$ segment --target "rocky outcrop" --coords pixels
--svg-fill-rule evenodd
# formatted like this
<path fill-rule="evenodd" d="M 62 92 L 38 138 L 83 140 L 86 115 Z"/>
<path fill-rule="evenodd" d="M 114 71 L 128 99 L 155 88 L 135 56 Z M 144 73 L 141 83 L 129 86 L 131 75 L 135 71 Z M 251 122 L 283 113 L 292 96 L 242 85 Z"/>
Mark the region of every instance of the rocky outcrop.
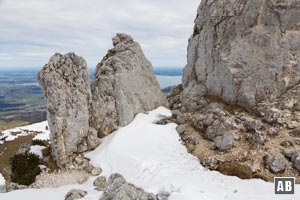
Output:
<path fill-rule="evenodd" d="M 270 181 L 279 173 L 283 176 L 297 176 L 299 168 L 299 161 L 300 139 L 300 45 L 300 19 L 292 16 L 300 14 L 300 3 L 296 0 L 284 0 L 280 1 L 266 0 L 226 0 L 222 1 L 202 0 L 198 9 L 193 33 L 189 40 L 187 58 L 187 64 L 183 71 L 183 83 L 172 90 L 168 97 L 174 120 L 179 124 L 177 130 L 188 151 L 197 157 L 205 167 L 220 170 L 220 166 L 225 163 L 235 162 L 251 168 L 254 177 Z"/>
<path fill-rule="evenodd" d="M 128 199 L 136 200 L 134 199 L 145 200 L 158 200 L 158 198 L 153 194 L 145 192 L 142 188 L 139 188 L 129 183 L 127 183 L 125 179 L 119 174 L 112 174 L 108 179 L 107 184 L 103 193 L 103 194 L 99 200 L 123 200 Z"/>
<path fill-rule="evenodd" d="M 22 154 L 23 155 L 27 154 L 30 150 L 30 148 L 31 144 L 27 143 L 22 143 L 19 148 L 17 152 L 17 154 Z"/>
<path fill-rule="evenodd" d="M 293 167 L 299 171 L 300 171 L 300 151 L 295 151 L 297 152 L 294 152 L 291 158 L 292 159 Z"/>
<path fill-rule="evenodd" d="M 93 121 L 93 125 L 96 129 L 101 137 L 106 135 L 117 128 L 117 127 L 126 125 L 131 121 L 137 113 L 146 112 L 162 105 L 166 105 L 166 99 L 164 95 L 161 91 L 158 83 L 155 77 L 151 63 L 146 59 L 139 44 L 136 42 L 128 35 L 118 33 L 113 39 L 114 48 L 108 51 L 107 55 L 103 59 L 97 66 L 95 73 L 95 79 L 92 83 L 91 87 L 92 91 Z"/>
<path fill-rule="evenodd" d="M 194 32 L 189 40 L 188 51 L 188 63 L 184 69 L 183 80 L 183 104 L 189 109 L 197 109 L 201 108 L 202 102 L 201 97 L 205 94 L 216 96 L 221 98 L 226 102 L 230 104 L 237 104 L 249 108 L 259 102 L 266 100 L 273 100 L 285 92 L 292 87 L 299 83 L 300 77 L 300 32 L 299 30 L 300 18 L 294 17 L 300 15 L 300 5 L 298 0 L 285 0 L 281 1 L 265 0 L 242 1 L 238 0 L 228 0 L 220 1 L 202 0 L 198 10 L 198 14 L 195 21 Z"/>
<path fill-rule="evenodd" d="M 232 148 L 234 144 L 234 135 L 230 133 L 226 133 L 228 134 L 225 134 L 221 136 L 216 137 L 215 141 L 216 145 L 216 146 L 219 150 L 224 151 L 228 150 Z"/>
<path fill-rule="evenodd" d="M 87 192 L 83 190 L 79 189 L 73 189 L 69 191 L 65 196 L 65 200 L 73 200 L 80 199 L 87 195 Z"/>
<path fill-rule="evenodd" d="M 149 111 L 159 106 L 166 106 L 167 102 L 166 98 L 162 92 L 156 79 L 154 73 L 151 63 L 146 59 L 139 44 L 137 43 L 128 35 L 119 33 L 113 39 L 114 48 L 108 51 L 107 55 L 103 59 L 97 66 L 95 73 L 95 78 L 90 87 L 90 80 L 86 62 L 83 58 L 73 53 L 69 53 L 65 55 L 57 53 L 51 57 L 49 61 L 38 74 L 38 81 L 41 86 L 44 93 L 47 107 L 47 118 L 51 134 L 51 144 L 52 154 L 59 167 L 66 167 L 72 169 L 75 167 L 68 162 L 78 154 L 93 149 L 99 145 L 100 141 L 99 137 L 102 137 L 114 131 L 119 126 L 124 126 L 131 122 L 136 114 Z"/>
<path fill-rule="evenodd" d="M 97 177 L 93 183 L 93 184 L 96 188 L 97 190 L 102 191 L 105 189 L 106 183 L 106 177 L 102 176 L 98 176 L 100 177 Z"/>
<path fill-rule="evenodd" d="M 285 160 L 283 156 L 281 155 L 268 155 L 266 158 L 266 164 L 269 169 L 273 172 L 276 173 L 281 172 L 285 170 L 287 165 Z"/>
<path fill-rule="evenodd" d="M 69 53 L 65 55 L 57 53 L 51 57 L 49 61 L 38 74 L 38 81 L 41 86 L 44 93 L 47 106 L 47 118 L 51 134 L 51 140 L 52 154 L 58 166 L 63 167 L 68 161 L 68 157 L 74 153 L 78 153 L 90 149 L 95 148 L 100 141 L 97 141 L 96 132 L 90 129 L 90 121 L 91 95 L 89 83 L 89 75 L 86 62 L 83 58 L 73 53 Z"/>

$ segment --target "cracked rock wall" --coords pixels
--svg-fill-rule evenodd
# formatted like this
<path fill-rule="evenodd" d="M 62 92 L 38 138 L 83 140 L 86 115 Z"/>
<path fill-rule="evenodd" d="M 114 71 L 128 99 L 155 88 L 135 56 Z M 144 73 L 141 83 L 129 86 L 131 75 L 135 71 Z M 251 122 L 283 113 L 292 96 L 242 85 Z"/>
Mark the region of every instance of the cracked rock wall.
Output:
<path fill-rule="evenodd" d="M 299 65 L 300 53 L 300 9 L 300 0 L 226 0 L 222 1 L 210 0 L 202 0 L 197 12 L 197 18 L 195 19 L 194 34 L 189 38 L 188 53 L 188 61 L 183 73 L 183 81 L 184 95 L 183 100 L 186 105 L 194 103 L 191 101 L 198 101 L 201 96 L 207 93 L 211 95 L 219 97 L 231 104 L 237 104 L 248 108 L 264 100 L 272 100 L 276 98 L 293 86 L 299 83 L 300 75 Z"/>

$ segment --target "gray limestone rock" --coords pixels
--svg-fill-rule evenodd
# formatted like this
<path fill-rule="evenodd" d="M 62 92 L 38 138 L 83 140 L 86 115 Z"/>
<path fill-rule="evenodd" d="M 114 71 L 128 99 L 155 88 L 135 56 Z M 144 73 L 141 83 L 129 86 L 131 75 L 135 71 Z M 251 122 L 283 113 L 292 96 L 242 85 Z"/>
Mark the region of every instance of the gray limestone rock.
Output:
<path fill-rule="evenodd" d="M 202 131 L 203 133 L 204 138 L 211 140 L 214 140 L 217 136 L 221 136 L 229 132 L 237 129 L 237 125 L 233 117 L 223 110 L 219 108 L 215 108 L 217 109 L 209 109 L 200 113 L 194 114 L 192 118 L 192 122 L 194 127 L 198 130 Z"/>
<path fill-rule="evenodd" d="M 102 191 L 105 189 L 106 185 L 106 177 L 102 176 L 98 176 L 100 177 L 97 177 L 93 183 L 93 184 L 96 188 L 97 190 Z"/>
<path fill-rule="evenodd" d="M 125 179 L 119 174 L 112 174 L 108 179 L 108 181 L 105 189 L 102 195 L 99 200 L 158 200 L 158 198 L 153 194 L 145 192 L 142 188 L 139 188 L 129 183 L 127 183 Z"/>
<path fill-rule="evenodd" d="M 294 152 L 291 159 L 293 164 L 293 167 L 299 171 L 300 171 L 300 151 L 295 151 L 297 152 Z"/>
<path fill-rule="evenodd" d="M 29 153 L 30 147 L 31 145 L 28 143 L 22 143 L 19 148 L 17 154 L 23 154 L 23 155 L 27 153 L 28 151 Z"/>
<path fill-rule="evenodd" d="M 210 0 L 202 0 L 198 10 L 198 14 L 195 21 L 194 32 L 189 40 L 187 58 L 187 64 L 184 69 L 183 78 L 183 104 L 194 109 L 200 107 L 197 103 L 205 90 L 208 94 L 219 97 L 231 104 L 237 104 L 249 108 L 259 102 L 266 100 L 273 100 L 285 92 L 293 86 L 299 83 L 300 77 L 300 18 L 294 17 L 300 15 L 299 2 L 298 0 L 267 1 L 263 0 L 253 0 L 249 1 L 233 0 L 216 1 Z"/>
<path fill-rule="evenodd" d="M 202 164 L 204 167 L 211 169 L 216 169 L 218 167 L 219 161 L 216 159 L 212 157 L 207 157 L 203 159 Z"/>
<path fill-rule="evenodd" d="M 98 132 L 99 136 L 104 136 L 110 133 L 118 127 L 126 125 L 133 120 L 135 115 L 141 112 L 146 112 L 160 106 L 166 105 L 167 103 L 165 95 L 161 91 L 158 83 L 155 77 L 151 63 L 145 57 L 139 44 L 133 40 L 131 36 L 119 32 L 113 39 L 113 49 L 109 50 L 107 54 L 97 66 L 95 73 L 95 78 L 91 86 L 92 91 L 93 121 L 93 125 Z"/>
<path fill-rule="evenodd" d="M 262 127 L 263 126 L 261 121 L 257 120 L 247 120 L 249 121 L 245 121 L 244 125 L 248 131 L 256 131 L 261 129 Z"/>
<path fill-rule="evenodd" d="M 300 127 L 298 127 L 289 132 L 290 135 L 296 137 L 300 137 Z"/>
<path fill-rule="evenodd" d="M 6 190 L 5 185 L 0 185 L 0 193 L 6 193 Z"/>
<path fill-rule="evenodd" d="M 86 62 L 83 58 L 73 53 L 69 53 L 64 55 L 57 53 L 50 58 L 49 63 L 44 66 L 37 76 L 38 81 L 42 88 L 47 106 L 47 118 L 51 134 L 51 146 L 53 156 L 58 166 L 62 167 L 69 162 L 68 157 L 75 152 L 80 152 L 96 147 L 95 143 L 99 144 L 96 132 L 91 130 L 89 125 L 90 121 L 91 95 L 89 83 L 89 74 Z M 85 140 L 87 137 L 93 137 L 93 143 L 90 148 Z"/>
<path fill-rule="evenodd" d="M 10 182 L 6 182 L 5 186 L 5 190 L 6 192 L 10 192 L 16 190 L 20 190 L 28 188 L 28 186 L 24 185 L 20 185 L 16 183 Z"/>
<path fill-rule="evenodd" d="M 259 131 L 254 132 L 256 133 L 251 134 L 251 136 L 249 138 L 251 143 L 255 146 L 259 146 L 264 144 L 267 138 L 267 136 L 265 132 Z"/>
<path fill-rule="evenodd" d="M 277 173 L 282 172 L 286 169 L 287 165 L 286 161 L 284 157 L 280 155 L 268 155 L 266 159 L 266 164 L 267 168 L 269 168 L 273 173 Z"/>
<path fill-rule="evenodd" d="M 223 151 L 224 151 L 228 150 L 232 148 L 234 144 L 234 135 L 231 133 L 227 133 L 221 136 L 216 137 L 215 142 L 216 147 L 220 150 Z"/>
<path fill-rule="evenodd" d="M 87 195 L 87 192 L 83 190 L 79 189 L 73 189 L 69 191 L 65 196 L 65 200 L 71 200 L 80 199 Z"/>
<path fill-rule="evenodd" d="M 91 172 L 91 173 L 93 176 L 97 176 L 101 174 L 102 173 L 102 169 L 98 167 L 94 167 Z"/>

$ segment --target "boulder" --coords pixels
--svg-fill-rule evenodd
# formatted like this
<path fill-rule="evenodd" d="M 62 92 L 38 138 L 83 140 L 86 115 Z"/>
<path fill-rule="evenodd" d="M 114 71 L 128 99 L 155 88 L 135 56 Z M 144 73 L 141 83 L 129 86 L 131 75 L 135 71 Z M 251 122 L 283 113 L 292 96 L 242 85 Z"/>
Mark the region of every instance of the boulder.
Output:
<path fill-rule="evenodd" d="M 293 153 L 292 158 L 291 157 L 293 167 L 299 171 L 300 171 L 300 151 L 297 151 Z"/>
<path fill-rule="evenodd" d="M 228 150 L 232 148 L 234 144 L 234 134 L 230 133 L 227 133 L 221 136 L 216 137 L 215 142 L 216 147 L 220 150 L 223 151 L 224 151 Z"/>
<path fill-rule="evenodd" d="M 211 140 L 214 140 L 217 136 L 221 136 L 225 134 L 223 133 L 228 133 L 237 129 L 237 125 L 233 116 L 229 115 L 228 113 L 223 110 L 219 108 L 215 108 L 217 109 L 209 109 L 201 113 L 197 113 L 193 115 L 192 120 L 193 127 L 201 131 L 205 134 L 203 134 L 204 138 Z"/>
<path fill-rule="evenodd" d="M 23 155 L 27 153 L 28 152 L 29 152 L 31 144 L 27 143 L 22 143 L 19 148 L 17 152 L 17 154 L 23 154 Z"/>
<path fill-rule="evenodd" d="M 127 183 L 125 179 L 119 174 L 112 174 L 108 179 L 107 185 L 102 195 L 99 200 L 136 200 L 158 200 L 158 198 L 153 194 L 145 192 L 142 188 L 139 188 L 129 183 Z"/>
<path fill-rule="evenodd" d="M 11 182 L 7 183 L 7 181 L 5 185 L 5 190 L 6 192 L 10 192 L 16 190 L 20 190 L 28 188 L 28 186 L 24 185 L 20 185 L 16 183 Z M 3 190 L 4 192 L 4 189 Z"/>
<path fill-rule="evenodd" d="M 93 120 L 93 125 L 98 132 L 99 136 L 105 136 L 114 130 L 119 126 L 124 126 L 131 122 L 136 114 L 149 111 L 159 106 L 166 106 L 167 104 L 166 97 L 162 92 L 158 83 L 155 77 L 152 65 L 145 57 L 139 44 L 133 40 L 131 36 L 119 32 L 113 39 L 113 43 L 114 47 L 108 51 L 107 55 L 103 59 L 96 67 L 95 76 L 91 86 L 92 94 Z"/>
<path fill-rule="evenodd" d="M 87 192 L 83 190 L 79 189 L 73 189 L 69 191 L 65 196 L 65 200 L 71 200 L 80 199 L 87 195 Z"/>
<path fill-rule="evenodd" d="M 264 145 L 265 141 L 266 141 L 267 137 L 266 133 L 261 131 L 256 131 L 255 133 L 251 134 L 251 136 L 249 138 L 251 143 L 255 146 L 257 146 Z"/>
<path fill-rule="evenodd" d="M 218 167 L 219 163 L 220 162 L 216 159 L 212 157 L 207 157 L 202 160 L 202 165 L 207 168 L 212 169 L 216 169 Z"/>
<path fill-rule="evenodd" d="M 86 149 L 79 146 L 87 142 L 83 140 L 87 137 L 97 136 L 96 132 L 91 130 L 89 125 L 91 102 L 91 95 L 89 83 L 89 74 L 86 62 L 83 58 L 73 53 L 69 53 L 64 55 L 57 53 L 50 58 L 49 63 L 44 66 L 37 76 L 38 81 L 43 91 L 47 107 L 47 118 L 51 134 L 51 145 L 53 157 L 59 167 L 63 167 L 68 161 L 69 163 L 68 157 L 74 153 L 90 149 L 86 144 Z M 94 142 L 99 144 L 99 141 L 94 137 Z M 94 143 L 92 147 L 95 147 Z"/>
<path fill-rule="evenodd" d="M 244 125 L 248 131 L 257 131 L 261 129 L 262 127 L 263 126 L 261 121 L 257 120 L 247 120 L 249 121 L 245 121 Z"/>
<path fill-rule="evenodd" d="M 183 104 L 196 109 L 200 106 L 198 103 L 201 95 L 205 93 L 221 98 L 228 103 L 240 105 L 250 109 L 254 105 L 264 100 L 273 100 L 285 92 L 290 88 L 299 83 L 300 77 L 300 28 L 299 30 L 300 18 L 293 17 L 300 15 L 299 0 L 268 1 L 260 0 L 245 1 L 237 0 L 225 0 L 223 1 L 201 1 L 195 21 L 194 31 L 189 40 L 187 58 L 187 64 L 184 69 L 183 74 Z"/>
<path fill-rule="evenodd" d="M 268 155 L 266 159 L 266 167 L 272 171 L 273 173 L 277 173 L 282 172 L 286 169 L 287 165 L 286 161 L 284 157 L 280 155 Z"/>
<path fill-rule="evenodd" d="M 102 173 L 102 169 L 98 167 L 94 167 L 91 172 L 91 173 L 93 176 L 97 176 L 101 174 Z"/>
<path fill-rule="evenodd" d="M 294 129 L 289 132 L 290 135 L 296 137 L 300 137 L 300 127 L 298 127 Z"/>
<path fill-rule="evenodd" d="M 97 177 L 93 183 L 93 184 L 96 188 L 97 190 L 102 191 L 105 189 L 106 183 L 106 177 L 102 176 L 98 176 L 100 177 Z"/>

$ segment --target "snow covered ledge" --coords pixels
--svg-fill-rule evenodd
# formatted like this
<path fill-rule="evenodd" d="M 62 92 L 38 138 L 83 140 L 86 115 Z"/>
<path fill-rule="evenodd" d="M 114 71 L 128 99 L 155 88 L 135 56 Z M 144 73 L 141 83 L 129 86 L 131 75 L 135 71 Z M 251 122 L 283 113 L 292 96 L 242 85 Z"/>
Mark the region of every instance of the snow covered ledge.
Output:
<path fill-rule="evenodd" d="M 139 114 L 129 125 L 118 130 L 104 139 L 102 144 L 96 149 L 86 155 L 95 166 L 100 166 L 103 170 L 102 175 L 108 176 L 112 173 L 116 172 L 121 174 L 130 182 L 145 189 L 145 191 L 157 194 L 164 194 L 170 200 L 197 200 L 201 199 L 212 200 L 221 200 L 225 199 L 232 200 L 269 200 L 300 199 L 300 186 L 296 185 L 296 194 L 292 196 L 288 195 L 274 195 L 274 184 L 255 179 L 249 180 L 242 180 L 236 177 L 225 176 L 215 171 L 206 170 L 201 166 L 196 158 L 187 152 L 185 146 L 181 144 L 180 138 L 176 130 L 176 124 L 159 125 L 153 123 L 160 119 L 171 116 L 171 112 L 165 108 L 161 107 L 146 114 Z M 11 200 L 19 199 L 26 200 L 39 200 L 42 195 L 43 200 L 64 199 L 64 196 L 71 188 L 82 189 L 89 193 L 82 199 L 89 200 L 98 200 L 102 193 L 93 189 L 92 183 L 95 178 L 90 178 L 87 182 L 81 185 L 69 185 L 56 188 L 32 189 L 21 190 L 3 194 L 0 194 L 0 199 Z"/>

